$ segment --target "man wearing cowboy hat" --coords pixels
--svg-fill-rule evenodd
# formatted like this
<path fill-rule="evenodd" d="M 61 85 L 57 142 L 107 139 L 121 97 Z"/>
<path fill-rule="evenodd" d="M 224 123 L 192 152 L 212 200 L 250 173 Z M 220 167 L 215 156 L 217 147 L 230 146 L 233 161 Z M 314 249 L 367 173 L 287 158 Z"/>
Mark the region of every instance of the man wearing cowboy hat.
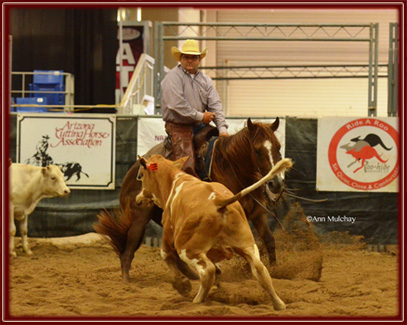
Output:
<path fill-rule="evenodd" d="M 201 60 L 206 56 L 207 48 L 200 52 L 198 44 L 195 40 L 186 40 L 181 50 L 174 46 L 170 49 L 173 56 L 180 63 L 167 74 L 161 84 L 162 90 L 162 112 L 165 123 L 165 128 L 171 139 L 172 147 L 176 159 L 187 156 L 190 157 L 185 164 L 183 169 L 188 173 L 197 176 L 195 172 L 195 152 L 193 142 L 194 134 L 204 125 L 214 121 L 221 136 L 228 136 L 226 124 L 221 101 L 211 78 L 198 70 Z"/>

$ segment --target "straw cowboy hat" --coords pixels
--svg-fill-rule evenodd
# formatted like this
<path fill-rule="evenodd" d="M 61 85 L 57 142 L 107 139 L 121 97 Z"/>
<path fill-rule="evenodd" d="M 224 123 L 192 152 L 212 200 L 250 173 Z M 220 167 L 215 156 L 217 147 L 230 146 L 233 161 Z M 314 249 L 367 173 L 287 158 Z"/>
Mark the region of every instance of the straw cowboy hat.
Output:
<path fill-rule="evenodd" d="M 199 47 L 197 41 L 191 39 L 187 39 L 183 45 L 181 50 L 174 46 L 171 48 L 171 52 L 174 58 L 178 61 L 180 61 L 181 54 L 194 55 L 199 55 L 202 60 L 206 55 L 207 49 L 206 47 L 202 52 L 199 51 Z"/>

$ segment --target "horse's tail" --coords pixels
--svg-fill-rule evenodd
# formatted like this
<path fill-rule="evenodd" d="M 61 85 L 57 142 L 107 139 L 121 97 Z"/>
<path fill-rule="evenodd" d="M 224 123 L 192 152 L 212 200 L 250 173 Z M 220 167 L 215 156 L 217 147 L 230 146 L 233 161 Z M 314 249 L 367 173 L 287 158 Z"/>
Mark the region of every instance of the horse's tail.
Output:
<path fill-rule="evenodd" d="M 98 223 L 92 224 L 93 228 L 98 234 L 102 235 L 113 248 L 119 257 L 126 247 L 127 237 L 128 230 L 130 229 L 132 221 L 129 206 L 124 210 L 119 208 L 109 211 L 105 209 L 97 215 Z"/>
<path fill-rule="evenodd" d="M 293 165 L 292 160 L 288 158 L 284 158 L 277 163 L 269 172 L 269 173 L 257 182 L 250 186 L 244 189 L 232 197 L 227 199 L 221 200 L 215 200 L 215 204 L 221 208 L 233 203 L 241 199 L 242 197 L 255 190 L 271 179 L 277 174 L 279 174 L 288 169 Z"/>

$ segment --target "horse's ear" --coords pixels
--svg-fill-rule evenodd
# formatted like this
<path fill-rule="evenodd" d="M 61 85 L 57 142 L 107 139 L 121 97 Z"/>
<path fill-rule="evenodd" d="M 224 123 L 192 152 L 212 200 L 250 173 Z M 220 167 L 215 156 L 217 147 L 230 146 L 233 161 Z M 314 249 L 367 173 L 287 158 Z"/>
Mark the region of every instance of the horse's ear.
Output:
<path fill-rule="evenodd" d="M 271 125 L 271 128 L 273 131 L 274 132 L 278 129 L 279 125 L 279 119 L 277 116 L 276 119 Z"/>
<path fill-rule="evenodd" d="M 256 128 L 256 127 L 252 122 L 250 118 L 248 118 L 247 122 L 247 126 L 248 128 L 250 133 L 251 133 L 255 132 Z"/>
<path fill-rule="evenodd" d="M 146 161 L 146 159 L 145 158 L 140 156 L 141 155 L 138 155 L 140 162 L 141 165 L 145 168 L 147 168 Z"/>

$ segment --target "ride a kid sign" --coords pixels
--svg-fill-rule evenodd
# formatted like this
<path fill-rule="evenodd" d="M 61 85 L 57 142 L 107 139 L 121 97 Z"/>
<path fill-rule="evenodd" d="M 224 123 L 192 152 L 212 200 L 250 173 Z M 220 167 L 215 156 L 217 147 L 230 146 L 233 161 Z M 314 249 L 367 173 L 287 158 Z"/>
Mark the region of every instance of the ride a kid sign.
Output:
<path fill-rule="evenodd" d="M 353 118 L 325 117 L 318 120 L 317 180 L 317 190 L 328 191 L 353 191 L 376 192 L 398 192 L 399 158 L 399 136 L 396 117 L 383 118 L 369 117 Z"/>
<path fill-rule="evenodd" d="M 115 185 L 115 128 L 116 120 L 114 115 L 110 116 L 92 114 L 91 116 L 84 114 L 67 115 L 55 114 L 19 114 L 17 118 L 17 162 L 37 166 L 44 167 L 50 164 L 59 165 L 64 173 L 66 183 L 70 188 L 85 189 L 114 189 Z"/>

